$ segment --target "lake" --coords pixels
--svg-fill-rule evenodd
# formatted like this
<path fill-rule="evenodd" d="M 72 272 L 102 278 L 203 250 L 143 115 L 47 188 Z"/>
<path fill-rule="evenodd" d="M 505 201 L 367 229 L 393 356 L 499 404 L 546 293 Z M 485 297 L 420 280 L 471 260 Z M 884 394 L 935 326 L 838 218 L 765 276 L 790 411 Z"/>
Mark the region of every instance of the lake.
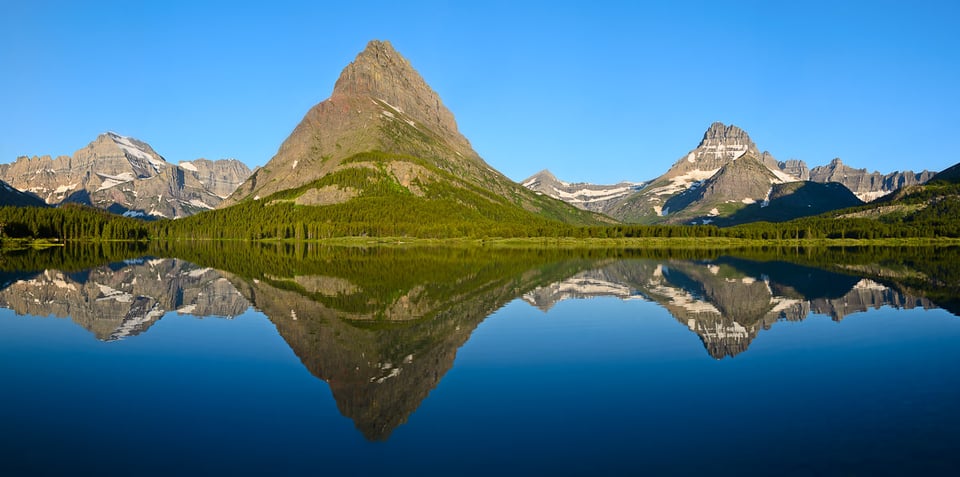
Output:
<path fill-rule="evenodd" d="M 960 472 L 960 253 L 956 248 L 770 249 L 733 251 L 492 249 L 479 247 L 325 247 L 301 244 L 250 246 L 210 243 L 189 247 L 178 245 L 71 247 L 0 255 L 0 442 L 2 475 L 643 475 L 946 475 Z"/>

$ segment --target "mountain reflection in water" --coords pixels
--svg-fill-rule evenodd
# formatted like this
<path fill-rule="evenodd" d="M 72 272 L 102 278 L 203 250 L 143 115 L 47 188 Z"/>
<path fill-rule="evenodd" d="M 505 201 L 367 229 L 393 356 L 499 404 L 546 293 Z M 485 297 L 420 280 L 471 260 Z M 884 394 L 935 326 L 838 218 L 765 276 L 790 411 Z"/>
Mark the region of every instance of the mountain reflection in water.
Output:
<path fill-rule="evenodd" d="M 787 261 L 777 253 L 750 259 L 730 256 L 684 257 L 651 257 L 639 252 L 481 251 L 470 249 L 385 249 L 286 250 L 256 254 L 194 250 L 182 252 L 186 259 L 139 258 L 69 273 L 52 269 L 4 271 L 0 305 L 25 315 L 68 317 L 103 341 L 121 340 L 143 333 L 168 313 L 231 318 L 242 314 L 251 306 L 265 314 L 308 371 L 328 384 L 341 414 L 350 418 L 368 440 L 383 440 L 404 423 L 452 367 L 457 353 L 483 319 L 518 298 L 547 313 L 562 300 L 604 297 L 655 302 L 701 339 L 708 354 L 717 360 L 744 353 L 759 333 L 780 321 L 801 321 L 812 313 L 840 320 L 850 314 L 886 306 L 898 308 L 932 308 L 957 302 L 955 282 L 928 279 L 928 270 L 856 256 L 848 266 L 832 262 L 829 270 L 805 264 L 802 254 Z"/>

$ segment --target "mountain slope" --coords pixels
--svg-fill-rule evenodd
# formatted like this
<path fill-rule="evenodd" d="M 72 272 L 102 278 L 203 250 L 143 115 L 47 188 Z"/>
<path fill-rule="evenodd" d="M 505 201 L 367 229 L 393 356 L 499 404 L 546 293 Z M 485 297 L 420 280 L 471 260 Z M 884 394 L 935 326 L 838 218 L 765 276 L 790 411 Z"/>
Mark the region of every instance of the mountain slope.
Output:
<path fill-rule="evenodd" d="M 932 183 L 951 183 L 955 184 L 960 183 L 960 162 L 938 173 L 931 178 L 929 182 Z"/>
<path fill-rule="evenodd" d="M 41 207 L 46 205 L 42 200 L 30 194 L 25 193 L 11 186 L 0 179 L 0 206 L 16 206 L 20 207 L 24 206 Z"/>
<path fill-rule="evenodd" d="M 441 199 L 444 208 L 469 216 L 476 212 L 485 217 L 490 210 L 499 210 L 497 214 L 521 217 L 532 212 L 541 216 L 573 223 L 598 223 L 601 218 L 550 198 L 537 195 L 513 182 L 484 162 L 458 130 L 453 115 L 409 63 L 388 42 L 373 41 L 343 70 L 330 98 L 313 107 L 266 165 L 257 171 L 224 202 L 223 207 L 251 201 L 290 201 L 300 206 L 346 206 L 339 213 L 362 213 L 357 198 L 372 199 L 392 194 L 392 199 L 405 198 L 407 206 Z M 396 219 L 422 222 L 411 209 L 410 214 Z M 483 197 L 482 203 L 461 196 Z"/>
<path fill-rule="evenodd" d="M 15 187 L 35 194 L 48 204 L 52 205 L 69 202 L 91 205 L 128 216 L 182 217 L 213 208 L 243 180 L 249 175 L 249 169 L 237 160 L 211 161 L 200 160 L 176 166 L 169 163 L 148 144 L 137 139 L 109 132 L 101 135 L 72 156 L 19 158 L 14 163 L 0 165 L 0 178 Z"/>

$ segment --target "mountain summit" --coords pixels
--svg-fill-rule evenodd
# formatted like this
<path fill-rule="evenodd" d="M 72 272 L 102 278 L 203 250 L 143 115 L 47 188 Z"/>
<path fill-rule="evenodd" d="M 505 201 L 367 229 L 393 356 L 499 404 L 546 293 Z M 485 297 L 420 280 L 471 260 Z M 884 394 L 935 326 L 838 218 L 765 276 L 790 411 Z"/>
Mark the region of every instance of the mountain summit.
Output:
<path fill-rule="evenodd" d="M 389 41 L 380 41 L 374 40 L 343 70 L 335 85 L 331 98 L 342 97 L 366 97 L 378 99 L 387 103 L 391 107 L 450 139 L 461 142 L 469 148 L 469 144 L 458 131 L 454 116 L 443 104 L 439 96 L 429 86 L 406 59 L 394 50 Z"/>
<path fill-rule="evenodd" d="M 476 224 L 486 219 L 501 224 L 507 217 L 529 225 L 530 213 L 571 223 L 598 223 L 599 217 L 554 199 L 536 194 L 515 183 L 486 163 L 459 132 L 453 115 L 410 63 L 387 42 L 374 40 L 342 71 L 329 98 L 312 107 L 268 163 L 258 170 L 225 201 L 223 207 L 261 199 L 267 204 L 290 202 L 303 206 L 344 206 L 330 221 L 337 222 L 350 214 L 353 225 L 361 221 L 380 222 L 383 216 L 397 214 L 392 223 L 429 223 L 423 216 L 430 210 L 446 220 Z M 335 213 L 327 208 L 319 214 Z"/>

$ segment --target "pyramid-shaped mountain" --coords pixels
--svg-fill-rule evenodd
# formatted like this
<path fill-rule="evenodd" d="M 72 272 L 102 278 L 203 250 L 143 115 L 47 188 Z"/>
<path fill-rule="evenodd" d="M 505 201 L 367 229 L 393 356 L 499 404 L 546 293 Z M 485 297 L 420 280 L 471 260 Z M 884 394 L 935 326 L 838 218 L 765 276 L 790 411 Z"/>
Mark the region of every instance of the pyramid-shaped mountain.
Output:
<path fill-rule="evenodd" d="M 461 221 L 494 220 L 498 222 L 523 221 L 532 214 L 573 223 L 597 223 L 600 217 L 523 188 L 492 168 L 474 151 L 469 142 L 458 130 L 453 115 L 407 60 L 386 41 L 372 41 L 342 72 L 329 98 L 311 108 L 268 164 L 259 169 L 224 202 L 223 207 L 253 201 L 274 205 L 286 202 L 311 206 L 343 206 L 337 217 L 349 214 L 353 223 L 378 220 L 388 212 L 376 208 L 388 207 L 398 215 L 397 221 L 427 221 L 431 212 L 458 217 Z"/>

